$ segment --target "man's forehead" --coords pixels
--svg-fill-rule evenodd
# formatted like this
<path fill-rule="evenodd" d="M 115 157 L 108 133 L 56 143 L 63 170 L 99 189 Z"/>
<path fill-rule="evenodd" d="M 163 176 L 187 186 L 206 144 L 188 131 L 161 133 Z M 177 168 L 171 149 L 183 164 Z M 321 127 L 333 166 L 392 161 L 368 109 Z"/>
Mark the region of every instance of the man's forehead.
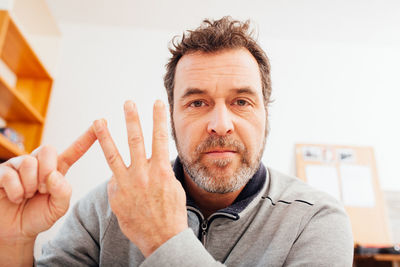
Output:
<path fill-rule="evenodd" d="M 261 91 L 261 77 L 258 65 L 255 59 L 247 49 L 231 49 L 221 51 L 214 53 L 208 53 L 198 52 L 189 54 L 182 57 L 178 63 L 175 75 L 175 89 L 177 94 L 181 96 L 189 91 L 194 92 L 192 89 L 205 90 L 212 89 L 212 87 L 221 85 L 225 90 L 235 90 L 236 92 L 240 89 L 247 89 L 242 91 L 243 94 L 246 90 Z"/>
<path fill-rule="evenodd" d="M 248 67 L 246 68 L 258 67 L 257 62 L 251 53 L 247 49 L 243 48 L 239 48 L 235 49 L 225 49 L 220 51 L 212 52 L 203 52 L 199 51 L 190 53 L 183 56 L 178 62 L 177 67 L 177 71 L 188 71 L 201 69 L 205 67 L 208 69 L 214 69 L 230 67 L 232 68 L 237 67 Z"/>

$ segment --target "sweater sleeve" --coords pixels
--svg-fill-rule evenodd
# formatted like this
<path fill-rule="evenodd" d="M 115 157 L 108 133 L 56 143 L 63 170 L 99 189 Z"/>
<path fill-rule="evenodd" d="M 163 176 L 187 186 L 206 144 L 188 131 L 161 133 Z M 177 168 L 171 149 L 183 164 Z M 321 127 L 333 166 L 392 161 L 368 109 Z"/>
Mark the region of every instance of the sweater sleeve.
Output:
<path fill-rule="evenodd" d="M 75 204 L 56 237 L 43 247 L 41 258 L 36 261 L 37 266 L 99 266 L 99 255 L 101 238 L 104 234 L 110 221 L 110 216 L 107 211 L 107 203 L 106 184 L 102 184 L 90 193 L 84 198 Z"/>
<path fill-rule="evenodd" d="M 328 204 L 315 208 L 312 213 L 308 218 L 291 249 L 284 266 L 296 267 L 294 266 L 352 266 L 353 260 L 353 240 L 350 221 L 344 210 L 338 203 Z"/>
<path fill-rule="evenodd" d="M 188 266 L 195 267 L 216 266 L 214 267 L 226 266 L 221 263 L 216 261 L 208 252 L 197 238 L 191 228 L 188 228 L 170 239 L 162 245 L 148 257 L 145 260 L 140 266 L 143 267 L 158 266 L 173 267 L 178 266 L 183 267 Z"/>

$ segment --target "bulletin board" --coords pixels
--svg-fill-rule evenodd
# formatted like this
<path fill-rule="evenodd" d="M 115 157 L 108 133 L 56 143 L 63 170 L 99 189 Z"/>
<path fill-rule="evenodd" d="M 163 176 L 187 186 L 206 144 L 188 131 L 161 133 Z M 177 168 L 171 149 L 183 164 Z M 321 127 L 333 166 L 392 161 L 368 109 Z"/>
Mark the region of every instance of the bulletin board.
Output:
<path fill-rule="evenodd" d="M 296 164 L 297 176 L 312 186 L 333 196 L 343 203 L 351 221 L 354 240 L 355 244 L 368 245 L 389 245 L 392 243 L 388 225 L 385 205 L 382 192 L 380 188 L 373 148 L 369 147 L 342 146 L 336 145 L 296 144 L 295 150 L 296 156 Z"/>

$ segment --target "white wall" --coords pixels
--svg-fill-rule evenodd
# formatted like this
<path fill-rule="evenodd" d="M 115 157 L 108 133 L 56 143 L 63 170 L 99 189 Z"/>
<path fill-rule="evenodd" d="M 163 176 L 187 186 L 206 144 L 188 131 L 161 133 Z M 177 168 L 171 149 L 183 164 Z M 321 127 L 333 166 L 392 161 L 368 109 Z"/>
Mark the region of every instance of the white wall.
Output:
<path fill-rule="evenodd" d="M 59 58 L 59 50 L 61 33 L 57 25 L 57 22 L 53 16 L 45 0 L 12 0 L 12 8 L 10 8 L 10 14 L 25 38 L 26 38 L 33 50 L 40 59 L 43 65 L 44 65 L 51 76 L 56 75 L 57 65 Z"/>
<path fill-rule="evenodd" d="M 279 36 L 280 28 L 284 31 L 291 25 L 298 28 L 296 12 L 287 16 L 287 23 L 265 24 L 261 18 L 258 22 L 260 30 L 260 41 L 271 59 L 274 103 L 270 107 L 270 122 L 271 130 L 263 160 L 265 164 L 286 173 L 294 174 L 294 144 L 300 142 L 374 146 L 381 183 L 384 190 L 400 190 L 400 178 L 397 168 L 397 161 L 400 148 L 400 128 L 398 124 L 400 91 L 399 69 L 400 55 L 397 40 L 354 38 L 355 29 L 342 33 L 343 26 L 336 30 L 333 26 L 325 30 L 344 38 L 332 38 L 316 24 L 315 29 L 316 35 L 311 34 Z M 108 120 L 111 132 L 124 158 L 129 159 L 122 106 L 125 99 L 133 99 L 138 104 L 145 136 L 145 145 L 149 148 L 151 144 L 152 116 L 152 103 L 158 98 L 167 101 L 162 79 L 165 63 L 168 56 L 167 45 L 172 36 L 179 33 L 175 30 L 138 28 L 127 28 L 68 23 L 60 25 L 63 36 L 59 66 L 48 113 L 48 118 L 43 141 L 62 151 L 96 119 L 104 117 Z M 72 204 L 97 185 L 110 177 L 110 173 L 97 142 L 82 159 L 72 168 L 67 176 L 73 187 Z M 52 230 L 40 236 L 36 250 L 38 256 L 40 244 L 49 239 L 57 230 L 59 223 Z M 275 17 L 282 21 L 285 14 L 282 9 Z M 171 159 L 177 155 L 171 139 Z M 314 12 L 302 10 L 306 15 Z M 312 30 L 312 25 L 305 23 Z M 380 31 L 375 27 L 375 33 Z"/>

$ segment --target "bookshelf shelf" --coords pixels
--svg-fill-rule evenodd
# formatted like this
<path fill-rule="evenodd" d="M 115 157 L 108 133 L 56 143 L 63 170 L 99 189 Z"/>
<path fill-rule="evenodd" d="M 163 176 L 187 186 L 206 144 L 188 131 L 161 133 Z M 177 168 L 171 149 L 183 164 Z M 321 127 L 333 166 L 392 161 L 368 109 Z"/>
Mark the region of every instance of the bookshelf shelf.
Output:
<path fill-rule="evenodd" d="M 25 99 L 23 95 L 16 90 L 12 88 L 0 77 L 0 116 L 9 121 L 21 121 L 43 123 L 44 121 L 43 116 Z"/>

